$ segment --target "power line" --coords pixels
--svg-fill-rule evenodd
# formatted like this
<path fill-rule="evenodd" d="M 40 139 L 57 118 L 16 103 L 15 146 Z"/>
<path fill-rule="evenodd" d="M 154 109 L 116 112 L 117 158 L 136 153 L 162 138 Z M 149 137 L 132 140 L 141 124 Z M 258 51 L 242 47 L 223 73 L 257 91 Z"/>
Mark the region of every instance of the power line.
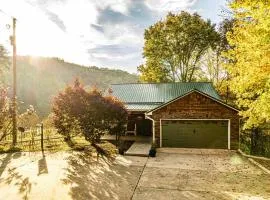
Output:
<path fill-rule="evenodd" d="M 7 16 L 8 17 L 12 18 L 16 18 L 17 19 L 16 17 L 10 14 L 9 14 L 1 9 L 0 8 L 0 12 Z"/>

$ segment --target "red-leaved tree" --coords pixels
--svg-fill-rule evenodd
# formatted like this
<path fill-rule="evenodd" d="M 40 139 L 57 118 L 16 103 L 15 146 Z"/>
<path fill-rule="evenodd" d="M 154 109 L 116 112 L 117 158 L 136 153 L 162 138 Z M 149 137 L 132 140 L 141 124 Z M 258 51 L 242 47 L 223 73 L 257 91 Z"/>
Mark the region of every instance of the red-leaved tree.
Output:
<path fill-rule="evenodd" d="M 66 140 L 70 141 L 72 132 L 76 134 L 82 133 L 84 135 L 85 139 L 93 144 L 99 141 L 101 136 L 106 133 L 113 134 L 121 134 L 125 131 L 126 127 L 127 119 L 127 112 L 122 102 L 115 98 L 111 96 L 104 96 L 101 91 L 95 88 L 87 92 L 77 78 L 73 85 L 66 87 L 64 91 L 60 93 L 55 98 L 53 103 L 54 123 L 55 127 L 57 128 L 59 133 L 65 136 Z"/>

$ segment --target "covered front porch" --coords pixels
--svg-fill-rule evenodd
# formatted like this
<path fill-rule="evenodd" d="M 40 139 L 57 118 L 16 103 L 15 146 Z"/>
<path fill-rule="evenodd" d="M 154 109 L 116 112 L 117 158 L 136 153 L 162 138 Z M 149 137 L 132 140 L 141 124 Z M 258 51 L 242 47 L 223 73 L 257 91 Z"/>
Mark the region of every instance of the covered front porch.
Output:
<path fill-rule="evenodd" d="M 145 136 L 152 137 L 152 132 L 153 128 L 152 121 L 146 118 L 144 112 L 142 111 L 130 111 L 128 117 L 127 129 L 125 134 L 126 136 L 130 135 L 139 136 Z"/>
<path fill-rule="evenodd" d="M 153 128 L 152 121 L 146 118 L 144 112 L 136 112 L 132 111 L 132 112 L 129 111 L 127 126 L 126 130 L 124 135 L 119 136 L 115 135 L 105 135 L 101 137 L 101 140 L 114 141 L 118 140 L 123 142 L 125 142 L 121 144 L 128 144 L 128 146 L 124 145 L 124 146 L 119 149 L 123 150 L 124 155 L 133 156 L 147 156 L 149 155 L 149 151 L 151 148 L 151 144 L 153 140 L 153 133 L 152 135 Z"/>
<path fill-rule="evenodd" d="M 127 128 L 125 134 L 119 137 L 121 138 L 118 139 L 125 141 L 129 141 L 146 142 L 151 142 L 153 138 L 153 126 L 152 121 L 146 118 L 144 112 L 145 111 L 129 111 L 127 126 Z M 116 140 L 116 135 L 105 135 L 101 137 L 101 140 Z"/>

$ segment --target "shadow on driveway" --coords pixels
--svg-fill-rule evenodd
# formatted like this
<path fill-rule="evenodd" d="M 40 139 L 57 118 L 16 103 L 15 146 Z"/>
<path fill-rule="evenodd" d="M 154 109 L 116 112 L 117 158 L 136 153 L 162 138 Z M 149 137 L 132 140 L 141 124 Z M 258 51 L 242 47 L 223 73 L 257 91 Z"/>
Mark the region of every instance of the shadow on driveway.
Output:
<path fill-rule="evenodd" d="M 100 157 L 98 160 L 91 155 L 83 152 L 78 152 L 80 153 L 75 153 L 68 157 L 68 167 L 64 170 L 66 170 L 66 177 L 62 179 L 63 183 L 70 186 L 70 191 L 69 193 L 72 199 L 80 200 L 91 199 L 130 199 L 133 192 L 135 186 L 139 177 L 140 171 L 143 167 L 135 166 L 127 166 L 116 164 L 114 163 L 114 159 L 105 157 Z"/>
<path fill-rule="evenodd" d="M 18 193 L 22 195 L 22 199 L 27 200 L 32 188 L 32 184 L 29 179 L 29 177 L 25 177 L 18 172 L 17 173 L 16 168 L 11 168 L 13 169 L 8 169 L 8 174 L 6 179 L 4 180 L 6 184 L 10 185 L 12 183 L 18 187 Z"/>
<path fill-rule="evenodd" d="M 21 156 L 21 152 L 18 152 L 14 153 L 8 153 L 4 154 L 6 155 L 4 158 L 0 159 L 0 179 L 1 181 L 1 177 L 6 168 L 11 161 L 11 159 L 16 159 L 20 157 Z"/>
<path fill-rule="evenodd" d="M 11 163 L 12 159 L 19 159 L 17 158 L 21 157 L 21 152 L 17 152 L 15 153 L 8 153 L 7 152 L 6 157 L 1 160 L 0 173 L 0 177 L 1 177 L 3 173 L 7 168 L 7 176 L 6 174 L 5 178 L 0 178 L 0 182 L 2 181 L 9 185 L 12 184 L 18 187 L 18 193 L 22 195 L 22 199 L 28 199 L 28 197 L 31 191 L 32 185 L 32 183 L 30 182 L 28 177 L 25 177 L 18 172 L 16 171 L 16 167 L 9 168 L 8 165 Z"/>
<path fill-rule="evenodd" d="M 46 153 L 42 152 L 42 157 L 38 162 L 38 176 L 42 174 L 48 174 L 48 168 L 45 154 Z"/>

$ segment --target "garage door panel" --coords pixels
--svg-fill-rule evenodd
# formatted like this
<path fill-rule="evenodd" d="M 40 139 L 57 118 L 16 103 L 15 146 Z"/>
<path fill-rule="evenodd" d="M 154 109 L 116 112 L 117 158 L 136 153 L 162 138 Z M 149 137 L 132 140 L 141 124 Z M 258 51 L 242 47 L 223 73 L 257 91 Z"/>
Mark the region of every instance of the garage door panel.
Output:
<path fill-rule="evenodd" d="M 221 148 L 226 149 L 228 144 L 228 121 L 209 121 L 211 120 L 203 121 L 190 121 L 192 120 L 187 121 L 181 120 L 183 121 L 174 121 L 171 124 L 170 121 L 166 121 L 166 123 L 162 124 L 162 143 L 164 147 L 173 147 L 194 148 Z"/>

